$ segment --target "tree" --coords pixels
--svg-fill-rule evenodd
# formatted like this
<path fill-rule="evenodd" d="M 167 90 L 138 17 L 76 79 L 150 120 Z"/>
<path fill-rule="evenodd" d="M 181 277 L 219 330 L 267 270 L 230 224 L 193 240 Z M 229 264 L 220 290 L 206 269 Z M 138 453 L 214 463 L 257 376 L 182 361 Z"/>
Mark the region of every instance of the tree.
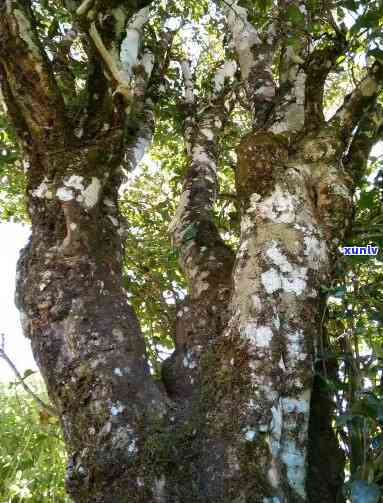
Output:
<path fill-rule="evenodd" d="M 42 2 L 1 0 L 0 82 L 7 112 L 27 161 L 26 195 L 33 236 L 19 259 L 16 301 L 36 359 L 61 422 L 69 457 L 65 487 L 75 502 L 305 502 L 335 502 L 342 498 L 343 458 L 331 425 L 334 411 L 331 393 L 321 386 L 315 368 L 327 345 L 323 322 L 323 290 L 337 279 L 338 249 L 352 226 L 355 190 L 365 174 L 369 153 L 383 133 L 379 97 L 383 81 L 381 38 L 382 7 L 378 2 L 248 2 L 102 1 L 98 0 Z M 177 285 L 177 272 L 165 277 L 175 304 L 157 296 L 154 312 L 146 315 L 165 344 L 172 336 L 175 349 L 159 370 L 151 337 L 150 360 L 138 319 L 126 296 L 126 285 L 136 292 L 134 268 L 140 269 L 140 232 L 124 228 L 123 215 L 143 203 L 127 189 L 120 203 L 117 197 L 126 172 L 134 169 L 153 140 L 153 157 L 163 161 L 158 177 L 169 168 L 175 178 L 184 175 L 180 198 L 169 229 L 187 286 L 186 298 Z M 155 294 L 156 274 L 160 274 L 162 293 L 164 260 L 158 272 L 145 265 L 150 292 Z M 218 179 L 229 189 L 218 202 Z M 341 19 L 352 14 L 357 20 L 348 28 Z M 166 252 L 169 270 L 174 271 L 174 254 Z M 325 106 L 335 110 L 325 119 Z M 336 363 L 327 370 L 336 374 Z M 123 278 L 124 259 L 128 275 Z"/>

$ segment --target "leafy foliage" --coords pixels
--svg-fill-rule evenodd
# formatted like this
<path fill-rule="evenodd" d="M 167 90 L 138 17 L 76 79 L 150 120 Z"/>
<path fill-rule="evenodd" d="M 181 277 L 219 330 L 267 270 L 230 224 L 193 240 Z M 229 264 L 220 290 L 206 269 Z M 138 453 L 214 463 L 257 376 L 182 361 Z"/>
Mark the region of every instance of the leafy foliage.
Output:
<path fill-rule="evenodd" d="M 25 176 L 23 168 L 23 162 L 18 144 L 17 144 L 15 134 L 6 115 L 0 112 L 0 219 L 6 221 L 12 219 L 14 222 L 27 220 L 24 198 L 25 186 Z"/>
<path fill-rule="evenodd" d="M 375 258 L 363 256 L 343 257 L 337 264 L 339 279 L 327 292 L 329 316 L 327 327 L 331 340 L 332 353 L 328 357 L 336 358 L 339 364 L 339 370 L 337 379 L 326 384 L 334 390 L 337 408 L 336 427 L 347 456 L 347 470 L 349 474 L 349 480 L 344 489 L 353 502 L 379 501 L 380 488 L 383 482 L 383 354 L 381 341 L 383 336 L 383 284 L 382 253 Z M 358 199 L 354 230 L 345 246 L 375 244 L 382 249 L 383 243 L 382 225 L 383 221 L 380 164 L 375 158 L 370 164 L 371 176 L 362 180 Z M 375 183 L 370 184 L 372 177 Z"/>
<path fill-rule="evenodd" d="M 16 503 L 27 501 L 33 503 L 40 503 L 45 500 L 54 503 L 65 503 L 70 501 L 64 491 L 65 459 L 64 445 L 57 419 L 38 409 L 34 400 L 17 386 L 13 385 L 8 387 L 1 385 L 0 393 L 0 500 L 5 503 Z M 43 387 L 41 381 L 35 381 L 36 392 L 41 395 Z"/>

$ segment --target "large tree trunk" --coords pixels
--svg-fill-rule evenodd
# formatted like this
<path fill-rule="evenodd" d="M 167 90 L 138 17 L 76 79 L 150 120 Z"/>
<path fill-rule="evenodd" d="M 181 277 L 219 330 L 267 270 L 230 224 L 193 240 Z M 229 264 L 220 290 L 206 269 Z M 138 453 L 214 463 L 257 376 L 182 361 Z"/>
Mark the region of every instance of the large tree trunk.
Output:
<path fill-rule="evenodd" d="M 223 240 L 214 222 L 213 208 L 217 192 L 218 141 L 232 97 L 224 81 L 235 74 L 236 62 L 229 61 L 213 92 L 199 108 L 189 67 L 183 62 L 186 114 L 185 137 L 188 161 L 183 193 L 170 230 L 189 286 L 189 298 L 178 315 L 173 356 L 164 363 L 162 381 L 155 381 L 150 374 L 143 337 L 122 285 L 123 235 L 117 201 L 121 163 L 130 168 L 140 159 L 152 133 L 151 99 L 146 99 L 151 57 L 123 66 L 126 54 L 116 58 L 125 28 L 139 38 L 148 15 L 146 0 L 133 3 L 143 8 L 127 27 L 130 13 L 100 1 L 98 16 L 92 9 L 80 24 L 92 49 L 88 87 L 90 100 L 75 114 L 64 102 L 45 52 L 41 48 L 32 11 L 24 2 L 1 2 L 0 80 L 8 109 L 30 161 L 27 199 L 33 234 L 22 254 L 18 265 L 17 298 L 26 336 L 31 339 L 33 351 L 61 421 L 69 456 L 66 486 L 75 503 L 118 503 L 319 503 L 336 501 L 342 481 L 342 460 L 331 428 L 332 398 L 319 388 L 314 376 L 321 326 L 320 286 L 330 281 L 337 247 L 351 219 L 354 183 L 344 168 L 360 167 L 373 143 L 370 125 L 362 128 L 364 114 L 374 105 L 383 76 L 383 66 L 375 64 L 330 122 L 325 124 L 322 111 L 323 86 L 329 69 L 339 56 L 339 47 L 328 53 L 311 51 L 303 38 L 297 48 L 285 47 L 285 32 L 272 24 L 259 34 L 247 19 L 247 11 L 235 2 L 227 2 L 227 16 L 253 121 L 253 131 L 240 142 L 235 184 L 241 213 L 241 237 L 236 254 Z M 278 35 L 285 55 L 279 77 L 279 90 L 274 82 L 272 66 Z M 75 12 L 76 17 L 85 15 L 91 3 L 86 1 Z M 314 82 L 322 83 L 322 91 L 316 94 Z M 115 33 L 103 21 L 114 21 Z M 136 73 L 132 90 L 133 66 Z M 280 1 L 282 9 L 290 2 Z"/>
<path fill-rule="evenodd" d="M 147 489 L 140 486 L 139 481 L 146 476 L 136 464 L 145 438 L 144 431 L 151 423 L 160 421 L 165 412 L 162 394 L 150 378 L 144 343 L 136 317 L 129 305 L 121 284 L 122 250 L 117 200 L 120 154 L 120 138 L 107 135 L 90 146 L 73 143 L 66 146 L 66 151 L 59 150 L 31 159 L 29 191 L 29 210 L 32 222 L 32 234 L 29 245 L 23 250 L 18 268 L 17 303 L 22 315 L 24 332 L 31 340 L 34 355 L 47 385 L 49 394 L 58 410 L 71 459 L 67 477 L 67 486 L 75 501 L 125 501 L 129 495 L 133 500 L 151 501 Z"/>
<path fill-rule="evenodd" d="M 183 220 L 184 230 L 193 222 L 200 228 L 193 238 L 183 242 L 186 271 L 190 271 L 191 297 L 178 321 L 172 383 L 163 379 L 171 401 L 150 376 L 140 329 L 121 285 L 122 249 L 117 201 L 118 169 L 121 153 L 119 136 L 108 135 L 89 146 L 75 142 L 62 149 L 30 158 L 29 208 L 32 221 L 32 236 L 19 261 L 17 298 L 26 335 L 31 339 L 33 351 L 61 420 L 70 457 L 66 485 L 75 502 L 163 502 L 306 501 L 305 484 L 307 437 L 316 335 L 320 318 L 319 285 L 327 279 L 330 252 L 324 237 L 334 226 L 328 218 L 332 188 L 339 187 L 331 207 L 343 219 L 349 204 L 343 205 L 346 188 L 342 179 L 321 176 L 323 190 L 316 196 L 310 188 L 309 169 L 301 160 L 305 146 L 290 158 L 283 139 L 264 131 L 249 136 L 241 143 L 237 185 L 243 202 L 242 237 L 234 273 L 234 291 L 230 307 L 232 252 L 219 240 L 208 218 Z M 194 190 L 199 174 L 211 169 L 214 157 L 203 157 L 203 137 L 190 151 L 198 154 L 190 166 L 190 178 L 186 185 L 192 205 L 195 196 L 200 211 L 204 192 Z M 205 252 L 210 260 L 201 260 Z"/>

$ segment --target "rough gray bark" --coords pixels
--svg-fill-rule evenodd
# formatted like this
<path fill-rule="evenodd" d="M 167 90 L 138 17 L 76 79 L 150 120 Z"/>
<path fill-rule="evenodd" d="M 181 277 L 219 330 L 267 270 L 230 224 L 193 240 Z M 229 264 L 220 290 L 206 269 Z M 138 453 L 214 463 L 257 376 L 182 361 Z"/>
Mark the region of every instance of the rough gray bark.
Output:
<path fill-rule="evenodd" d="M 58 410 L 70 456 L 66 484 L 74 502 L 259 503 L 335 502 L 342 480 L 342 459 L 340 454 L 330 466 L 328 456 L 338 449 L 331 425 L 332 403 L 314 380 L 321 315 L 320 286 L 330 280 L 336 248 L 351 220 L 354 185 L 375 138 L 382 133 L 363 114 L 373 109 L 383 80 L 383 68 L 377 62 L 330 121 L 324 122 L 321 98 L 326 77 L 345 41 L 337 39 L 329 52 L 313 51 L 303 39 L 299 48 L 286 47 L 286 38 L 279 20 L 264 33 L 257 31 L 238 2 L 228 2 L 225 10 L 238 61 L 228 61 L 218 70 L 212 95 L 202 104 L 194 95 L 189 66 L 183 62 L 185 93 L 185 136 L 188 164 L 182 197 L 170 229 L 191 292 L 177 319 L 174 354 L 164 365 L 162 383 L 155 382 L 150 374 L 140 325 L 126 299 L 121 280 L 123 246 L 117 200 L 122 165 L 129 169 L 139 160 L 152 135 L 153 121 L 150 87 L 159 80 L 163 63 L 149 54 L 137 54 L 134 64 L 121 50 L 126 32 L 132 31 L 140 38 L 147 15 L 146 2 L 135 2 L 135 8 L 111 9 L 107 2 L 97 5 L 104 16 L 97 16 L 87 0 L 77 8 L 78 26 L 87 38 L 91 64 L 88 101 L 80 114 L 74 116 L 70 98 L 74 87 L 61 84 L 38 41 L 32 10 L 23 3 L 2 0 L 0 70 L 2 92 L 30 162 L 27 196 L 33 234 L 19 261 L 17 295 L 25 335 L 29 337 L 51 399 Z M 240 142 L 235 187 L 241 211 L 241 239 L 236 253 L 225 244 L 214 222 L 214 205 L 217 193 L 218 141 L 227 116 L 226 104 L 238 65 L 255 129 Z M 283 55 L 278 88 L 270 68 L 278 43 Z M 102 22 L 109 17 L 115 20 L 113 31 Z M 315 80 L 323 87 L 314 93 Z M 309 16 L 301 1 L 296 4 Z"/>

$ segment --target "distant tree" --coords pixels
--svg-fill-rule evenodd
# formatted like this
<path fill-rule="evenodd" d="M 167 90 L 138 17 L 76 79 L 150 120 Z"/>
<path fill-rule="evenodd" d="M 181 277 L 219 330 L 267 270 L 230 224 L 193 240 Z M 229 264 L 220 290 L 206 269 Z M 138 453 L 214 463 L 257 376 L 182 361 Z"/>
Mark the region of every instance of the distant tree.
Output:
<path fill-rule="evenodd" d="M 355 384 L 356 374 L 366 368 L 353 346 L 338 374 L 351 394 L 341 396 L 337 370 L 339 358 L 330 348 L 324 323 L 329 315 L 325 299 L 335 295 L 343 273 L 338 247 L 350 238 L 359 190 L 365 190 L 371 149 L 382 138 L 383 120 L 379 99 L 383 83 L 382 6 L 378 1 L 191 1 L 44 1 L 0 0 L 0 79 L 6 114 L 4 120 L 6 215 L 17 214 L 20 187 L 26 182 L 26 203 L 33 234 L 19 261 L 16 301 L 51 400 L 59 414 L 69 458 L 65 485 L 74 502 L 263 502 L 342 502 L 344 459 L 333 428 L 335 393 L 339 399 L 337 412 L 347 415 L 338 428 L 346 446 L 352 431 L 353 414 L 342 401 L 355 404 L 363 383 Z M 353 498 L 360 494 L 379 499 L 379 486 L 370 484 L 378 467 L 366 468 L 367 442 L 362 457 L 355 456 Z M 134 172 L 150 145 L 152 160 Z M 367 207 L 379 208 L 378 184 Z M 349 371 L 351 361 L 358 361 L 359 372 Z M 169 225 L 172 245 L 168 242 L 165 229 Z"/>

